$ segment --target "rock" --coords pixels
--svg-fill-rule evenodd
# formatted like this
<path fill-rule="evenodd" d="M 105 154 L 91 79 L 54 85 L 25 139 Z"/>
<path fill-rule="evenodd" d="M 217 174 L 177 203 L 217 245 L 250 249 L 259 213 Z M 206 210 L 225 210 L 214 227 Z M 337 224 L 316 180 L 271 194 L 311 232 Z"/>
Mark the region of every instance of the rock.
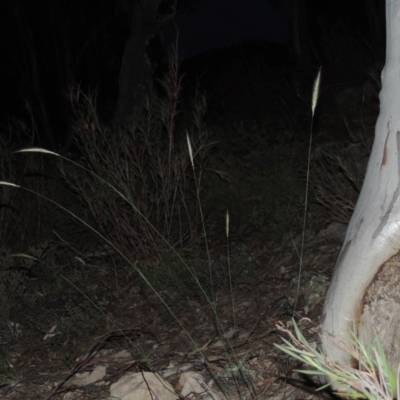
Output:
<path fill-rule="evenodd" d="M 111 397 L 121 400 L 150 400 L 154 399 L 171 400 L 178 400 L 178 396 L 176 395 L 172 386 L 161 378 L 161 376 L 151 372 L 142 372 L 138 373 L 129 373 L 120 378 L 117 382 L 111 385 L 110 392 Z"/>

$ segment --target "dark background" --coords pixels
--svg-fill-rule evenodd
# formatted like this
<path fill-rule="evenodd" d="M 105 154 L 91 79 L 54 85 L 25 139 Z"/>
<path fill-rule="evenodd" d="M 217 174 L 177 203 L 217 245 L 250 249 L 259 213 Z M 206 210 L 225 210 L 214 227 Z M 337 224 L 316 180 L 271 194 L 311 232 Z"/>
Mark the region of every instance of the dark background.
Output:
<path fill-rule="evenodd" d="M 0 71 L 1 100 L 0 119 L 4 124 L 12 118 L 30 121 L 33 115 L 36 125 L 35 141 L 41 139 L 43 145 L 56 147 L 66 142 L 73 117 L 69 110 L 67 95 L 69 85 L 78 84 L 85 93 L 97 93 L 98 108 L 102 118 L 112 121 L 121 83 L 120 76 L 122 62 L 127 41 L 132 33 L 132 21 L 136 14 L 121 1 L 99 1 L 95 5 L 87 1 L 59 1 L 41 0 L 33 2 L 24 0 L 2 2 L 0 13 L 1 33 L 0 37 L 2 53 Z M 373 52 L 382 58 L 384 39 L 384 0 L 323 1 L 307 0 L 297 2 L 301 6 L 300 28 L 301 54 L 296 54 L 293 42 L 293 9 L 295 2 L 290 0 L 272 1 L 217 1 L 206 0 L 180 2 L 172 18 L 154 33 L 154 39 L 147 49 L 155 67 L 155 78 L 163 73 L 169 47 L 177 28 L 179 32 L 179 53 L 186 62 L 189 79 L 215 67 L 221 63 L 234 63 L 226 50 L 241 47 L 250 61 L 250 54 L 258 53 L 267 67 L 272 64 L 284 66 L 290 73 L 303 75 L 308 86 L 308 71 L 314 74 L 318 64 L 331 73 L 330 69 L 335 68 L 328 56 L 333 51 L 328 46 L 347 46 L 346 35 L 353 35 L 355 47 L 360 36 L 367 42 Z M 159 12 L 163 15 L 162 6 L 168 11 L 169 2 L 161 2 Z M 354 60 L 341 59 L 343 69 Z M 330 35 L 336 37 L 336 43 L 329 42 Z M 368 4 L 373 9 L 372 16 L 368 9 Z M 195 61 L 189 62 L 194 55 Z"/>

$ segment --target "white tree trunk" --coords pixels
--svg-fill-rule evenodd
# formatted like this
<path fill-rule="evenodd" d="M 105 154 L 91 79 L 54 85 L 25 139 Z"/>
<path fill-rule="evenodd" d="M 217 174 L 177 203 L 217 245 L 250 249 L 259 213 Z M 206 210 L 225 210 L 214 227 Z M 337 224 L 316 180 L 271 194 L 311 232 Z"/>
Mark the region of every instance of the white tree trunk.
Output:
<path fill-rule="evenodd" d="M 341 362 L 352 362 L 347 358 L 342 345 L 340 349 L 334 344 L 349 339 L 349 330 L 358 331 L 360 322 L 365 322 L 364 332 L 369 336 L 378 333 L 386 350 L 391 351 L 400 333 L 397 328 L 400 316 L 399 307 L 399 294 L 387 300 L 383 308 L 377 305 L 386 291 L 382 289 L 382 285 L 392 282 L 391 274 L 400 272 L 400 268 L 386 272 L 386 278 L 377 281 L 378 272 L 384 270 L 384 264 L 396 265 L 400 248 L 400 162 L 399 158 L 400 148 L 400 0 L 386 0 L 386 19 L 387 39 L 386 62 L 382 75 L 382 90 L 380 94 L 380 113 L 376 126 L 374 142 L 363 187 L 348 229 L 344 244 L 337 262 L 331 284 L 325 301 L 321 323 L 320 345 L 323 350 L 331 354 L 334 360 Z M 387 323 L 381 321 L 391 317 L 398 319 L 394 326 L 386 327 Z M 391 354 L 391 362 L 400 362 L 400 353 Z M 390 291 L 400 292 L 400 287 L 392 285 Z M 380 326 L 376 321 L 381 318 Z M 370 316 L 375 312 L 375 317 Z"/>

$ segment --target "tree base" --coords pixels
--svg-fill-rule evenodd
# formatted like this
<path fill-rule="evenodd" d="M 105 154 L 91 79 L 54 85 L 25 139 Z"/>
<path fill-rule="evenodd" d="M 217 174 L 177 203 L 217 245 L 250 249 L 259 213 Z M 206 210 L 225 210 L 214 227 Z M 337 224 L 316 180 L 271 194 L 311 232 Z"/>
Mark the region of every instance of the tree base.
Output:
<path fill-rule="evenodd" d="M 363 314 L 361 318 L 359 337 L 363 339 L 364 343 L 368 343 L 375 338 L 378 337 L 381 342 L 389 363 L 396 371 L 400 362 L 400 251 L 398 254 L 390 258 L 386 263 L 382 265 L 374 280 L 369 286 L 364 297 L 364 303 Z"/>

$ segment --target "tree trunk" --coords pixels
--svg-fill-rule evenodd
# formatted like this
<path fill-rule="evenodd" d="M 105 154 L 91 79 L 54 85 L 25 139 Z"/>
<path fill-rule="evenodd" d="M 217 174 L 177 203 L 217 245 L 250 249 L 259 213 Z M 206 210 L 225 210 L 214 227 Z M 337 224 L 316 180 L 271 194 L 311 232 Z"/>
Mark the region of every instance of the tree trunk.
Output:
<path fill-rule="evenodd" d="M 380 113 L 376 126 L 374 142 L 363 187 L 350 223 L 325 302 L 321 322 L 320 345 L 336 362 L 350 362 L 342 346 L 336 346 L 341 341 L 348 342 L 350 329 L 369 338 L 378 335 L 392 364 L 397 366 L 400 360 L 400 332 L 398 328 L 400 321 L 400 286 L 400 268 L 400 189 L 400 64 L 400 0 L 386 0 L 386 14 L 387 44 L 386 63 L 382 75 L 382 90 L 380 94 Z"/>
<path fill-rule="evenodd" d="M 115 119 L 118 123 L 125 124 L 134 121 L 137 112 L 141 110 L 146 97 L 152 98 L 153 94 L 153 89 L 154 67 L 149 55 L 148 48 L 152 40 L 155 40 L 166 23 L 174 17 L 176 12 L 176 0 L 139 0 L 134 3 L 134 9 L 132 12 L 131 32 L 125 48 L 120 76 L 119 89 L 119 94 L 115 114 Z"/>
<path fill-rule="evenodd" d="M 40 80 L 39 65 L 37 51 L 33 38 L 33 34 L 24 9 L 23 5 L 21 1 L 15 1 L 12 8 L 16 19 L 19 32 L 23 45 L 25 45 L 30 73 L 28 81 L 31 92 L 29 97 L 32 104 L 33 115 L 40 121 L 41 133 L 38 138 L 42 147 L 54 149 L 55 144 L 52 132 L 51 124 L 43 90 Z"/>

